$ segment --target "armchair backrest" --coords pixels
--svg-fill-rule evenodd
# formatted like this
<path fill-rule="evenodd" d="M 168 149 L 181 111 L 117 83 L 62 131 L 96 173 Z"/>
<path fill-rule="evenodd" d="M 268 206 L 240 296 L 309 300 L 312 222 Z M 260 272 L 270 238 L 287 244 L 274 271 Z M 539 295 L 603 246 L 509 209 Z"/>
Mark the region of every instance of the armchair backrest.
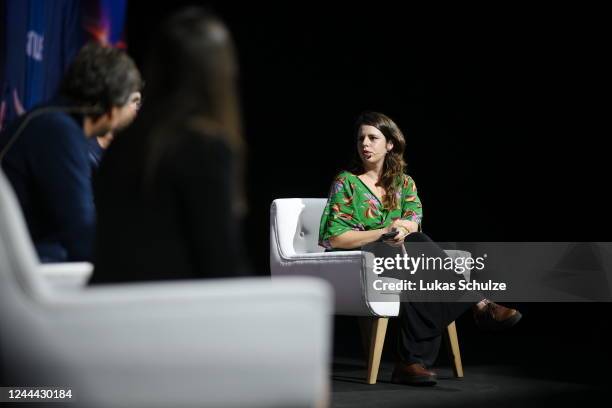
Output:
<path fill-rule="evenodd" d="M 41 304 L 47 299 L 50 289 L 41 276 L 36 274 L 39 261 L 24 221 L 21 210 L 11 186 L 0 169 L 0 370 L 8 376 L 9 381 L 19 381 L 25 384 L 31 373 L 40 373 L 44 370 L 40 367 L 28 366 L 27 361 L 44 361 L 56 351 L 38 346 L 37 340 L 45 336 L 45 328 L 49 325 L 43 313 L 39 313 Z M 22 371 L 16 373 L 7 367 L 21 367 Z M 53 378 L 50 374 L 45 380 L 53 383 Z M 44 383 L 42 374 L 36 378 Z"/>
<path fill-rule="evenodd" d="M 0 298 L 10 298 L 25 293 L 30 294 L 41 293 L 45 291 L 45 284 L 41 277 L 36 275 L 35 271 L 39 264 L 38 256 L 35 251 L 18 202 L 8 180 L 0 168 Z"/>
<path fill-rule="evenodd" d="M 323 252 L 324 248 L 318 246 L 319 223 L 326 203 L 326 199 L 320 198 L 289 198 L 287 199 L 277 199 L 273 201 L 271 208 L 271 250 L 286 256 L 303 253 L 312 253 Z"/>

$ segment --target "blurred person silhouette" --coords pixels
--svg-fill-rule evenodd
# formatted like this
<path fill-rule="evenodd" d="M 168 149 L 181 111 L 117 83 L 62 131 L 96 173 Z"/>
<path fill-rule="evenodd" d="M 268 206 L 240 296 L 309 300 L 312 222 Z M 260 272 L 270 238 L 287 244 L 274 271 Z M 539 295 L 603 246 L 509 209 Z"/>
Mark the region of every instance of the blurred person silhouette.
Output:
<path fill-rule="evenodd" d="M 22 209 L 31 236 L 41 262 L 87 261 L 92 259 L 95 230 L 95 213 L 91 180 L 91 167 L 89 155 L 89 139 L 111 132 L 121 126 L 129 108 L 128 103 L 130 95 L 141 88 L 141 75 L 131 59 L 125 52 L 90 42 L 81 49 L 68 69 L 61 83 L 58 96 L 52 100 L 27 112 L 11 123 L 0 136 L 0 159 L 2 167 L 13 187 Z"/>
<path fill-rule="evenodd" d="M 423 212 L 415 182 L 405 171 L 404 152 L 406 143 L 400 128 L 386 115 L 376 112 L 364 112 L 358 117 L 355 127 L 356 156 L 353 171 L 341 171 L 332 183 L 328 200 L 321 219 L 318 243 L 328 251 L 339 250 L 362 250 L 374 253 L 378 257 L 393 257 L 404 245 L 409 252 L 411 246 L 416 248 L 425 257 L 444 259 L 447 255 L 440 247 L 421 231 Z M 403 300 L 400 304 L 399 322 L 400 332 L 397 341 L 398 360 L 392 375 L 392 382 L 413 385 L 434 385 L 437 380 L 436 373 L 429 369 L 438 356 L 443 329 L 472 306 L 476 325 L 485 330 L 500 330 L 510 328 L 520 320 L 521 315 L 517 310 L 498 305 L 476 292 L 469 294 L 474 303 L 460 302 L 413 302 Z M 383 271 L 382 276 L 405 279 L 404 270 Z M 383 234 L 396 233 L 394 237 L 384 239 Z M 374 244 L 382 239 L 390 245 Z"/>
<path fill-rule="evenodd" d="M 244 145 L 242 137 L 237 90 L 238 69 L 231 37 L 223 22 L 202 8 L 188 8 L 178 12 L 165 21 L 157 32 L 144 69 L 147 86 L 147 101 L 132 126 L 108 148 L 100 167 L 96 187 L 96 198 L 98 217 L 95 269 L 90 284 L 117 282 L 215 277 L 245 274 L 245 254 L 240 233 L 240 218 L 246 207 L 241 176 Z"/>

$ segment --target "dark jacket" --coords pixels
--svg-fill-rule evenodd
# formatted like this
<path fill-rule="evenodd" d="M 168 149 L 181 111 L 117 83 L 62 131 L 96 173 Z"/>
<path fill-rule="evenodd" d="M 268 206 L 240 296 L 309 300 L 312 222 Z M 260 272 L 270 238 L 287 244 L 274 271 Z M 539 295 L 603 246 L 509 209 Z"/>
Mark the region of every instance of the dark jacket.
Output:
<path fill-rule="evenodd" d="M 2 162 L 2 167 L 14 189 L 24 214 L 27 225 L 38 254 L 42 262 L 81 261 L 92 260 L 95 214 L 91 181 L 91 166 L 88 156 L 88 142 L 82 128 L 82 117 L 58 111 L 42 113 L 41 108 L 36 108 L 12 123 L 0 136 L 0 149 L 4 148 L 24 119 L 29 121 L 21 133 L 7 152 Z M 44 106 L 70 106 L 69 101 L 59 99 Z"/>

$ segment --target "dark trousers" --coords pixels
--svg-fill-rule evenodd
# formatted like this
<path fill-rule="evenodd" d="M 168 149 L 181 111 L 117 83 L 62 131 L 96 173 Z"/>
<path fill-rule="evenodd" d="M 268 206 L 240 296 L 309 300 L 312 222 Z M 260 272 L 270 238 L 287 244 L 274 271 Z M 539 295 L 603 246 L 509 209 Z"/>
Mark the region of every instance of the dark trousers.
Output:
<path fill-rule="evenodd" d="M 397 347 L 399 357 L 405 364 L 420 363 L 430 367 L 435 362 L 440 348 L 441 336 L 445 328 L 473 305 L 473 303 L 457 302 L 415 302 L 401 301 L 399 317 L 400 326 Z M 446 253 L 424 233 L 410 233 L 404 240 L 407 249 L 411 242 L 426 243 L 418 246 L 426 257 L 446 257 Z M 373 251 L 376 257 L 387 257 L 392 256 L 401 251 L 401 248 L 395 248 L 378 244 Z M 381 275 L 401 279 L 401 275 L 396 271 L 386 272 Z M 368 246 L 364 246 L 363 250 L 368 250 Z"/>

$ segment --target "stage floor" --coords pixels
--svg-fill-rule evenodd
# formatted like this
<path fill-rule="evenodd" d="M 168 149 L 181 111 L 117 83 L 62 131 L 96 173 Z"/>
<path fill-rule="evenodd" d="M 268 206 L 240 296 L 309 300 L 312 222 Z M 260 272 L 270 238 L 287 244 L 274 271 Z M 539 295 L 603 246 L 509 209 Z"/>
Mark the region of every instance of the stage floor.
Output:
<path fill-rule="evenodd" d="M 365 361 L 349 359 L 335 359 L 333 367 L 332 390 L 332 408 L 351 407 L 413 407 L 488 407 L 492 408 L 511 407 L 560 407 L 571 406 L 575 408 L 603 400 L 611 391 L 604 392 L 604 386 L 594 384 L 586 377 L 584 381 L 563 379 L 562 373 L 550 373 L 545 374 L 528 369 L 509 366 L 469 366 L 464 366 L 465 376 L 462 380 L 454 378 L 450 367 L 434 367 L 439 379 L 438 384 L 432 387 L 418 387 L 392 384 L 390 381 L 393 364 L 389 362 L 381 363 L 378 384 L 368 386 L 364 381 L 366 373 Z M 583 374 L 588 375 L 588 370 Z"/>

